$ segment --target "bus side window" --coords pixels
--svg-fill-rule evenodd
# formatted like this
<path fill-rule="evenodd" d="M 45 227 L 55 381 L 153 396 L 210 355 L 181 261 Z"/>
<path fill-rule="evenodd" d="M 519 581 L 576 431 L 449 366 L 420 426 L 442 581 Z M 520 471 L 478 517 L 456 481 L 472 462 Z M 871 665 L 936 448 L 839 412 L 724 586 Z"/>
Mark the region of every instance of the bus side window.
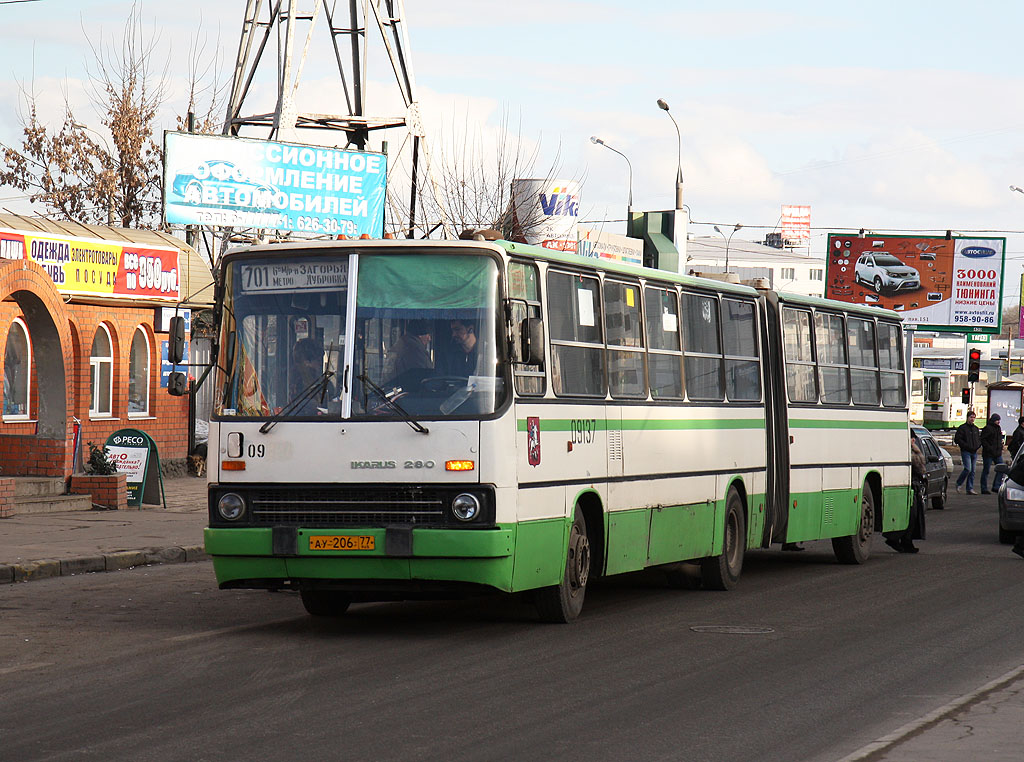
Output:
<path fill-rule="evenodd" d="M 808 403 L 817 403 L 819 398 L 817 388 L 811 326 L 811 315 L 809 311 L 789 308 L 783 308 L 783 336 L 785 351 L 786 373 L 786 384 L 791 402 Z"/>
<path fill-rule="evenodd" d="M 530 365 L 520 362 L 521 343 L 520 338 L 527 318 L 541 318 L 541 304 L 539 284 L 539 276 L 536 266 L 530 263 L 513 261 L 508 264 L 508 293 L 511 300 L 511 310 L 512 334 L 516 343 L 513 367 L 516 389 L 521 395 L 544 396 L 546 389 L 546 380 L 543 365 Z"/>
<path fill-rule="evenodd" d="M 754 304 L 750 302 L 728 299 L 722 299 L 723 320 L 722 326 L 725 361 L 726 391 L 728 399 L 739 401 L 761 401 L 760 371 L 758 356 L 756 323 Z"/>
<path fill-rule="evenodd" d="M 724 399 L 723 363 L 719 330 L 719 301 L 712 296 L 684 292 L 682 296 L 682 311 L 683 345 L 685 356 L 685 372 L 687 397 L 692 400 L 718 401 Z"/>
<path fill-rule="evenodd" d="M 815 335 L 819 380 L 822 402 L 828 404 L 843 404 L 847 406 L 850 402 L 849 371 L 847 357 L 847 346 L 844 323 L 841 315 L 817 311 L 815 315 Z"/>
<path fill-rule="evenodd" d="M 640 314 L 639 288 L 635 285 L 605 280 L 604 299 L 609 383 L 611 395 L 618 398 L 625 397 L 629 398 L 646 397 L 646 390 Z"/>
<path fill-rule="evenodd" d="M 552 381 L 555 394 L 605 397 L 604 348 L 601 328 L 600 289 L 598 278 L 556 271 L 548 271 L 548 310 L 549 340 L 551 345 Z"/>
<path fill-rule="evenodd" d="M 900 349 L 901 345 L 898 325 L 879 321 L 877 325 L 878 349 L 882 402 L 883 406 L 903 408 L 906 404 L 905 383 L 903 369 L 903 357 Z"/>
<path fill-rule="evenodd" d="M 875 325 L 873 320 L 849 317 L 847 322 L 848 335 L 849 358 L 851 369 L 851 387 L 854 404 L 874 406 L 879 405 L 879 377 L 875 355 Z"/>
<path fill-rule="evenodd" d="M 646 329 L 648 344 L 648 373 L 651 396 L 656 399 L 679 399 L 683 398 L 682 356 L 680 343 L 677 295 L 675 291 L 647 286 L 645 290 Z"/>

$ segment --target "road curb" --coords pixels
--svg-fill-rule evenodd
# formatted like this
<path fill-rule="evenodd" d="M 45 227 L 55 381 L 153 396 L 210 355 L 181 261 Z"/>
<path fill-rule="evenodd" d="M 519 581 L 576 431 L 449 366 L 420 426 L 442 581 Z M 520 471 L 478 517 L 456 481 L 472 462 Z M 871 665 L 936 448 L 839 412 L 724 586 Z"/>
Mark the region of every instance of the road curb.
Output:
<path fill-rule="evenodd" d="M 997 678 L 917 719 L 906 724 L 889 734 L 862 747 L 848 756 L 842 758 L 837 762 L 868 762 L 882 758 L 885 753 L 910 738 L 924 732 L 953 715 L 985 699 L 991 694 L 1020 678 L 1024 673 L 1024 664 Z"/>
<path fill-rule="evenodd" d="M 120 571 L 141 566 L 202 561 L 208 558 L 202 545 L 151 547 L 138 550 L 126 550 L 69 559 L 43 559 L 15 564 L 0 564 L 0 584 L 32 581 L 63 576 L 72 576 L 87 573 Z"/>

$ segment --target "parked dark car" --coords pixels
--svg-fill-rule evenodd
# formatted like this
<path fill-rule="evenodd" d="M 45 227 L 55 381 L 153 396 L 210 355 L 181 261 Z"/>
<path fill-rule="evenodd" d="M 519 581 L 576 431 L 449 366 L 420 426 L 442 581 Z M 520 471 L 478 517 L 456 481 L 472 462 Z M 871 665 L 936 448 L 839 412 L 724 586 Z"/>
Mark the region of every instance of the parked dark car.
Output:
<path fill-rule="evenodd" d="M 999 534 L 999 541 L 1004 544 L 1009 544 L 1013 542 L 1018 534 L 1024 532 L 1024 447 L 1021 447 L 1009 465 L 1000 464 L 995 467 L 996 473 L 1003 473 L 1006 477 L 1003 481 L 998 492 Z"/>
<path fill-rule="evenodd" d="M 926 472 L 927 484 L 925 494 L 925 501 L 931 500 L 931 507 L 942 510 L 945 506 L 948 484 L 948 476 L 945 459 L 941 448 L 928 430 L 919 426 L 911 426 L 911 436 L 916 439 L 926 461 Z"/>

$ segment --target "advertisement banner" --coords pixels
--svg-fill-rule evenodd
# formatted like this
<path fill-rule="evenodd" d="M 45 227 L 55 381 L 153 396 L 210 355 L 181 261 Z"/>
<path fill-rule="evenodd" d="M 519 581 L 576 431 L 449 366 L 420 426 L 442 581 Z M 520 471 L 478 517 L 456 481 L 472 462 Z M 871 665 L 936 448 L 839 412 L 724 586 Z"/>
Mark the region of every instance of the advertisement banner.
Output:
<path fill-rule="evenodd" d="M 512 186 L 513 224 L 514 229 L 512 239 L 518 241 L 562 251 L 577 252 L 577 224 L 579 208 L 579 184 L 574 181 L 539 179 L 515 179 Z"/>
<path fill-rule="evenodd" d="M 1019 314 L 1018 337 L 1024 337 L 1024 273 L 1022 273 L 1021 280 L 1021 288 L 1018 311 Z"/>
<path fill-rule="evenodd" d="M 1001 330 L 1000 310 L 1005 253 L 1005 238 L 895 236 L 866 236 L 862 238 L 855 234 L 829 234 L 825 297 L 860 304 L 871 304 L 901 312 L 909 326 L 944 332 L 995 334 Z"/>
<path fill-rule="evenodd" d="M 60 293 L 68 294 L 179 301 L 179 250 L 170 247 L 142 246 L 95 239 L 0 228 L 0 259 L 30 259 L 43 267 Z"/>
<path fill-rule="evenodd" d="M 317 234 L 382 237 L 386 188 L 386 158 L 385 154 L 224 136 L 197 135 L 165 131 L 163 219 L 168 223 L 299 231 Z"/>
<path fill-rule="evenodd" d="M 810 240 L 810 231 L 811 209 L 810 205 L 781 205 L 780 230 L 782 239 L 791 244 L 802 245 Z"/>
<path fill-rule="evenodd" d="M 643 262 L 643 240 L 580 226 L 578 230 L 578 238 L 577 253 L 581 256 L 603 260 L 642 266 Z"/>

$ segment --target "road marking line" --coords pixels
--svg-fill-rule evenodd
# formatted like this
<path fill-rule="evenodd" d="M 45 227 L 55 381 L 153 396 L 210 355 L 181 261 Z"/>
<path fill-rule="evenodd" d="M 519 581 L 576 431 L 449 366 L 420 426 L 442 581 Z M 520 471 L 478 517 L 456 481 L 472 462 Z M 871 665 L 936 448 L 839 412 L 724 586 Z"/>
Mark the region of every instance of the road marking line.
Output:
<path fill-rule="evenodd" d="M 7 675 L 18 672 L 44 668 L 54 666 L 54 663 L 46 662 L 40 662 L 38 663 L 28 663 L 11 667 L 0 668 L 0 676 Z"/>
<path fill-rule="evenodd" d="M 910 736 L 920 732 L 938 723 L 965 706 L 978 700 L 1012 682 L 1024 674 L 1024 665 L 1021 665 L 977 689 L 954 700 L 925 715 L 902 726 L 891 733 L 864 746 L 836 762 L 860 762 L 895 746 Z"/>
<path fill-rule="evenodd" d="M 296 618 L 291 618 L 257 624 L 248 624 L 175 636 L 163 639 L 166 642 L 177 643 L 186 642 L 208 638 L 226 634 L 230 634 L 254 630 L 258 630 L 283 624 L 294 622 Z"/>

